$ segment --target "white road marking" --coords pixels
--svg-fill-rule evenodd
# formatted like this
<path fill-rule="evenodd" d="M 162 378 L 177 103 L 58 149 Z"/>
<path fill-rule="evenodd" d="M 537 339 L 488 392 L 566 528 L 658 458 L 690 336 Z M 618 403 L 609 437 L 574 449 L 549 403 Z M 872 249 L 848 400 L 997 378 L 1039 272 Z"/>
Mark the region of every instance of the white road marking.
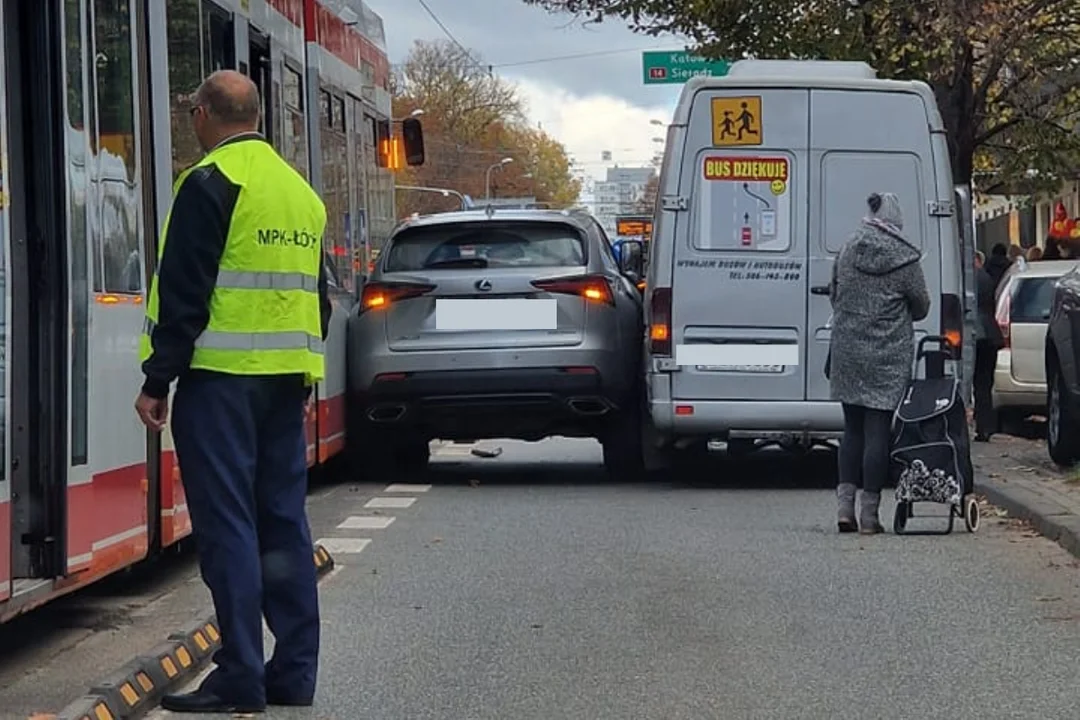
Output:
<path fill-rule="evenodd" d="M 364 506 L 366 508 L 408 508 L 416 501 L 416 497 L 376 497 L 369 500 Z"/>
<path fill-rule="evenodd" d="M 420 484 L 396 483 L 388 486 L 383 492 L 386 493 L 426 493 L 433 487 L 429 484 Z"/>
<path fill-rule="evenodd" d="M 379 516 L 351 516 L 336 527 L 341 530 L 361 530 L 384 529 L 394 522 L 395 517 Z"/>
<path fill-rule="evenodd" d="M 359 554 L 371 543 L 371 539 L 361 538 L 346 538 L 335 537 L 331 538 L 323 538 L 316 541 L 317 544 L 321 544 L 333 557 L 336 554 Z"/>

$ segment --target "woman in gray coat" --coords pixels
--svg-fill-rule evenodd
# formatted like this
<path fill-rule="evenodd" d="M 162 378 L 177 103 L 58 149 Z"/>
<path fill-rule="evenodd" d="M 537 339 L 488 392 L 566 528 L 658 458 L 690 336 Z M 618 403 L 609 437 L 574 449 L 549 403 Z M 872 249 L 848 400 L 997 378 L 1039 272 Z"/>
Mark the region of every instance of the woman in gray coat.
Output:
<path fill-rule="evenodd" d="M 878 514 L 881 491 L 888 477 L 890 428 L 893 414 L 911 377 L 914 351 L 914 322 L 927 317 L 930 301 L 921 265 L 919 250 L 904 238 L 900 202 L 893 193 L 874 193 L 867 199 L 871 215 L 863 220 L 834 263 L 830 295 L 833 311 L 829 375 L 833 400 L 842 403 L 845 427 L 839 458 L 838 525 L 840 532 L 883 533 Z M 857 525 L 855 508 L 856 490 L 862 488 Z"/>

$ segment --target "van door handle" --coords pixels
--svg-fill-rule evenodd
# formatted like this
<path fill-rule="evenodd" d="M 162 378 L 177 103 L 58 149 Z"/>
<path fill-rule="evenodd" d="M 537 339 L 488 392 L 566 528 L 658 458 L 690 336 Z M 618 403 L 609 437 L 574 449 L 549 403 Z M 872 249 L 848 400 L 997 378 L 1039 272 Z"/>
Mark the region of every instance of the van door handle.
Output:
<path fill-rule="evenodd" d="M 818 286 L 811 286 L 811 293 L 815 295 L 830 295 L 830 285 L 820 285 Z"/>

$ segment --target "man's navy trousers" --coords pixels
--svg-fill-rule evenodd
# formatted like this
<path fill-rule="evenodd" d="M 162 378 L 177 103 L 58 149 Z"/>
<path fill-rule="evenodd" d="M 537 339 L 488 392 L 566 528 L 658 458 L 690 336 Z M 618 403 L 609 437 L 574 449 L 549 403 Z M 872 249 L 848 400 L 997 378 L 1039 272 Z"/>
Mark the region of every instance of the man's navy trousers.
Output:
<path fill-rule="evenodd" d="M 213 659 L 217 667 L 202 686 L 225 700 L 259 705 L 267 700 L 302 701 L 314 697 L 318 658 L 320 622 L 311 536 L 305 510 L 307 484 L 306 445 L 303 417 L 307 393 L 301 376 L 243 376 L 190 370 L 178 383 L 172 416 L 172 430 L 198 551 L 202 577 L 210 589 L 221 632 L 222 646 Z M 264 668 L 263 616 L 275 638 L 274 655 Z"/>

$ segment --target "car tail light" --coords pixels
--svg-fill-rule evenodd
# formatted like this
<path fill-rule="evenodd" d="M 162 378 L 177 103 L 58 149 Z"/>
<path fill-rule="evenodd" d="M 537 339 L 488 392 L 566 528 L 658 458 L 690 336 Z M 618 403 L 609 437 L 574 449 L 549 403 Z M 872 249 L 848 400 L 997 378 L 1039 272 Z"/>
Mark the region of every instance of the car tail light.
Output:
<path fill-rule="evenodd" d="M 372 282 L 364 286 L 361 297 L 360 311 L 381 310 L 399 301 L 424 295 L 435 289 L 433 285 L 410 283 L 392 283 Z"/>
<path fill-rule="evenodd" d="M 670 356 L 672 352 L 671 323 L 672 297 L 670 288 L 656 288 L 652 291 L 649 306 L 649 316 L 648 320 L 650 353 L 654 355 Z"/>
<path fill-rule="evenodd" d="M 539 289 L 553 293 L 577 295 L 593 302 L 614 305 L 614 297 L 607 278 L 601 275 L 587 275 L 578 277 L 566 278 L 558 278 L 532 281 L 532 285 Z"/>
<path fill-rule="evenodd" d="M 1011 342 L 1010 343 L 1011 325 L 1011 293 L 1007 287 L 1002 293 L 999 299 L 995 314 L 995 320 L 1002 334 L 1004 341 L 1004 347 L 1009 349 Z"/>
<path fill-rule="evenodd" d="M 954 294 L 942 294 L 941 299 L 941 311 L 940 322 L 942 334 L 946 339 L 951 357 L 956 360 L 961 357 L 963 342 L 963 313 L 962 304 L 959 296 Z"/>

